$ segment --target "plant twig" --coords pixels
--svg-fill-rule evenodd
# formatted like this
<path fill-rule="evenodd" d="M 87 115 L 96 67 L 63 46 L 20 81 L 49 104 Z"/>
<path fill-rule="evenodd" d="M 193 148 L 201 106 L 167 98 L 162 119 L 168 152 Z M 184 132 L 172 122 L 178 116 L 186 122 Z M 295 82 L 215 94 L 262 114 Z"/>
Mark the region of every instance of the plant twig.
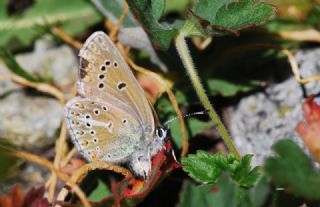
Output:
<path fill-rule="evenodd" d="M 109 35 L 110 38 L 114 43 L 117 39 L 117 35 L 124 21 L 127 14 L 128 14 L 129 8 L 126 2 L 124 2 L 123 9 L 122 13 L 119 19 L 119 20 L 115 26 L 111 27 L 111 29 Z"/>
<path fill-rule="evenodd" d="M 51 29 L 53 33 L 63 40 L 63 41 L 72 46 L 75 48 L 80 49 L 82 47 L 82 43 L 76 40 L 67 34 L 62 30 L 58 27 L 54 26 L 56 27 L 52 27 L 52 29 Z"/>
<path fill-rule="evenodd" d="M 63 119 L 61 126 L 60 135 L 58 139 L 56 141 L 55 148 L 56 154 L 54 160 L 54 167 L 58 169 L 61 169 L 61 161 L 66 150 L 66 146 L 67 130 L 64 120 Z M 54 197 L 55 187 L 56 189 L 57 176 L 54 174 L 52 174 L 50 178 L 50 181 L 48 193 L 48 198 L 49 202 L 52 202 Z"/>
<path fill-rule="evenodd" d="M 49 160 L 44 159 L 40 157 L 26 152 L 10 150 L 5 148 L 8 152 L 9 155 L 28 160 L 41 166 L 48 169 L 54 173 L 62 180 L 68 184 L 77 195 L 85 207 L 91 207 L 91 205 L 88 200 L 88 199 L 85 194 L 78 185 L 74 182 L 66 175 L 62 173 L 56 168 L 54 166 Z"/>
<path fill-rule="evenodd" d="M 55 97 L 59 100 L 60 104 L 63 105 L 65 104 L 64 95 L 60 90 L 51 85 L 44 83 L 38 83 L 29 81 L 26 79 L 22 77 L 12 74 L 8 75 L 6 75 L 0 76 L 0 81 L 5 80 L 10 80 L 15 82 L 23 86 L 33 88 L 41 92 L 49 94 Z"/>
<path fill-rule="evenodd" d="M 131 177 L 132 175 L 130 171 L 123 167 L 109 163 L 101 161 L 96 161 L 89 163 L 82 166 L 75 172 L 69 180 L 70 183 L 76 183 L 82 180 L 90 171 L 99 169 L 102 170 L 109 170 L 123 175 L 127 178 Z M 67 195 L 67 190 L 68 189 L 64 188 L 58 193 L 58 196 L 59 200 L 64 200 Z"/>
<path fill-rule="evenodd" d="M 176 47 L 182 61 L 186 69 L 192 83 L 200 100 L 204 106 L 209 112 L 209 115 L 213 121 L 216 126 L 216 127 L 227 146 L 231 152 L 237 159 L 241 159 L 240 155 L 234 145 L 225 127 L 219 117 L 217 113 L 212 106 L 207 96 L 197 73 L 192 59 L 190 55 L 189 50 L 185 41 L 185 35 L 184 33 L 180 33 L 175 40 Z"/>
<path fill-rule="evenodd" d="M 192 39 L 192 40 L 194 44 L 199 50 L 203 50 L 207 48 L 211 43 L 213 41 L 213 37 L 209 36 L 211 37 L 206 37 L 204 40 L 200 37 L 196 37 Z"/>
<path fill-rule="evenodd" d="M 103 170 L 107 170 L 115 172 L 121 174 L 126 177 L 128 177 L 132 176 L 131 172 L 127 169 L 118 165 L 113 164 L 102 161 L 93 161 L 93 162 L 85 164 L 78 169 L 74 173 L 70 179 L 73 182 L 77 182 L 83 179 L 84 176 L 88 174 L 90 171 L 98 169 Z"/>
<path fill-rule="evenodd" d="M 278 35 L 282 38 L 285 39 L 301 41 L 309 41 L 320 42 L 320 32 L 314 29 L 308 29 L 304 30 L 288 31 L 282 31 L 275 33 Z"/>
<path fill-rule="evenodd" d="M 294 75 L 294 77 L 297 82 L 301 84 L 305 84 L 316 81 L 320 81 L 320 75 L 316 75 L 306 78 L 301 79 L 300 71 L 297 63 L 293 55 L 288 49 L 283 48 L 279 50 L 286 55 L 291 66 L 292 71 Z"/>
<path fill-rule="evenodd" d="M 61 166 L 60 166 L 61 168 L 68 164 L 68 163 L 72 157 L 77 151 L 78 150 L 74 147 L 73 146 L 72 150 L 70 150 L 67 154 L 61 161 Z"/>

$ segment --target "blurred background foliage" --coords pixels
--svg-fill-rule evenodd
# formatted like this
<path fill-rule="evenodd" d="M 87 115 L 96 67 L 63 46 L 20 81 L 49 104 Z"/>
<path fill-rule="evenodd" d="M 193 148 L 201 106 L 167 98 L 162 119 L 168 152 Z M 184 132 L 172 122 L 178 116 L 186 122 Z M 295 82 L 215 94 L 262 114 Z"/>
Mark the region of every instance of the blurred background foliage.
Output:
<path fill-rule="evenodd" d="M 261 91 L 270 84 L 280 82 L 291 76 L 285 56 L 271 46 L 287 48 L 293 52 L 299 48 L 316 47 L 320 41 L 320 2 L 316 0 L 267 0 L 266 2 L 276 6 L 276 14 L 261 26 L 250 25 L 239 33 L 232 31 L 242 28 L 242 24 L 226 32 L 203 26 L 201 31 L 214 36 L 204 37 L 193 37 L 188 40 L 193 58 L 208 95 L 221 115 L 224 116 L 224 108 L 238 102 L 241 98 L 257 91 Z M 178 202 L 180 207 L 203 206 L 233 206 L 295 206 L 308 203 L 308 206 L 316 206 L 319 199 L 318 188 L 319 173 L 314 169 L 308 157 L 290 141 L 284 141 L 275 146 L 275 150 L 279 157 L 268 159 L 264 168 L 265 176 L 255 177 L 249 187 L 240 182 L 240 177 L 235 179 L 236 167 L 247 170 L 241 174 L 247 178 L 252 172 L 255 176 L 258 170 L 250 168 L 251 157 L 244 163 L 227 162 L 224 157 L 207 159 L 203 163 L 220 163 L 221 171 L 214 179 L 215 188 L 208 184 L 208 180 L 202 180 L 190 169 L 199 167 L 198 156 L 204 156 L 200 152 L 185 159 L 196 163 L 187 171 L 191 177 L 201 182 L 200 186 L 193 180 L 187 179 L 186 174 L 181 171 L 174 172 L 172 180 L 166 181 L 152 194 L 146 199 L 145 204 L 156 203 L 159 197 L 168 198 L 168 206 Z M 15 60 L 14 55 L 32 50 L 37 39 L 45 37 L 51 40 L 54 46 L 65 44 L 51 28 L 57 27 L 70 36 L 82 42 L 94 31 L 105 30 L 106 19 L 116 25 L 123 10 L 123 0 L 110 1 L 98 0 L 0 0 L 0 57 L 12 72 L 23 77 L 32 82 L 54 83 L 51 73 L 44 76 L 30 72 Z M 204 110 L 195 94 L 178 56 L 171 42 L 186 18 L 190 18 L 191 8 L 195 16 L 204 14 L 203 18 L 207 18 L 199 1 L 187 0 L 168 0 L 164 1 L 150 1 L 156 9 L 150 13 L 142 11 L 144 18 L 153 20 L 142 22 L 151 29 L 150 40 L 131 12 L 127 15 L 119 32 L 118 38 L 121 43 L 132 47 L 132 57 L 135 63 L 160 74 L 171 85 L 183 114 Z M 185 120 L 190 141 L 190 152 L 194 153 L 199 149 L 215 152 L 219 150 L 216 145 L 222 141 L 206 115 L 189 117 Z M 162 94 L 156 101 L 155 107 L 161 122 L 174 118 L 176 114 L 166 94 Z M 110 188 L 100 174 L 94 184 L 90 187 L 90 200 L 98 201 L 110 195 Z M 8 178 L 11 171 L 22 165 L 18 161 L 0 154 L 0 176 L 1 182 Z M 169 127 L 175 150 L 180 150 L 182 145 L 180 128 L 178 122 L 172 122 Z M 212 24 L 227 24 L 219 19 L 205 19 Z M 282 187 L 288 185 L 292 188 L 288 191 L 275 191 L 278 186 Z M 309 32 L 305 40 L 300 31 Z M 166 192 L 169 187 L 173 193 L 167 197 Z M 304 175 L 309 174 L 310 178 L 303 176 L 296 180 L 300 173 Z M 222 9 L 216 13 L 220 15 L 226 11 Z M 272 177 L 277 184 L 269 184 Z M 291 177 L 285 172 L 295 172 Z M 158 203 L 152 206 L 163 206 Z M 211 42 L 204 47 L 206 41 Z M 127 2 L 133 5 L 134 1 Z M 278 71 L 283 66 L 284 70 Z M 157 50 L 159 48 L 167 50 Z"/>

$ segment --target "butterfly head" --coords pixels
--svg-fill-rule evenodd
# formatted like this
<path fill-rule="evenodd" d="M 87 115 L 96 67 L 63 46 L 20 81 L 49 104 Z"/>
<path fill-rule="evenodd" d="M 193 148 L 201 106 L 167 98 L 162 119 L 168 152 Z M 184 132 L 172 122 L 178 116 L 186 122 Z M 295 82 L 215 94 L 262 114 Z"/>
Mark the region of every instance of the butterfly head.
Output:
<path fill-rule="evenodd" d="M 152 162 L 151 161 L 152 157 L 164 147 L 164 143 L 167 137 L 167 131 L 168 130 L 163 127 L 159 127 L 155 130 L 154 134 L 155 138 L 153 142 L 150 143 L 147 147 L 135 152 L 132 156 L 130 160 L 129 165 L 132 171 L 137 176 L 141 178 L 146 179 L 150 176 L 152 166 Z"/>
<path fill-rule="evenodd" d="M 159 127 L 155 130 L 155 132 L 156 140 L 161 141 L 163 143 L 167 138 L 167 133 L 169 131 L 165 128 L 161 126 Z"/>

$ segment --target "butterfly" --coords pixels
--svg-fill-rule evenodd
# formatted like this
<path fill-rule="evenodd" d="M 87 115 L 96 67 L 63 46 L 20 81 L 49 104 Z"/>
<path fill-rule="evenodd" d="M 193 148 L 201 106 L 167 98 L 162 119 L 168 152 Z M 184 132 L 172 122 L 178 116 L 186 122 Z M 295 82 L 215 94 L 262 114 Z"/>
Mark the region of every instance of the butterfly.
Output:
<path fill-rule="evenodd" d="M 77 90 L 79 95 L 73 98 L 66 104 L 65 111 L 65 117 L 69 133 L 72 141 L 82 155 L 89 161 L 98 160 L 118 164 L 127 164 L 133 173 L 137 176 L 146 179 L 150 176 L 151 170 L 151 157 L 164 147 L 164 143 L 167 136 L 167 130 L 160 125 L 155 111 L 135 77 L 119 51 L 107 35 L 103 32 L 99 31 L 94 33 L 87 39 L 79 53 L 80 59 L 79 79 L 77 83 Z"/>

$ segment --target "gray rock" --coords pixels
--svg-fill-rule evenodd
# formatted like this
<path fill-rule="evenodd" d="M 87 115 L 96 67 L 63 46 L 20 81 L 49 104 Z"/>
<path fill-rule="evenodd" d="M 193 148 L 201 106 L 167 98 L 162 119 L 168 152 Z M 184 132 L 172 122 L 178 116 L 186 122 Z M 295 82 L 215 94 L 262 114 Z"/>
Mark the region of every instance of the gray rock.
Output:
<path fill-rule="evenodd" d="M 28 149 L 38 149 L 52 143 L 55 139 L 55 133 L 61 124 L 63 113 L 63 108 L 58 101 L 53 98 L 41 96 L 32 96 L 27 94 L 21 90 L 9 94 L 0 100 L 0 112 L 1 116 L 0 123 L 0 137 L 15 145 Z"/>
<path fill-rule="evenodd" d="M 230 131 L 236 146 L 242 155 L 250 153 L 255 155 L 253 159 L 253 165 L 261 165 L 268 156 L 272 155 L 271 146 L 279 140 L 285 138 L 289 138 L 293 140 L 303 147 L 303 143 L 294 130 L 298 122 L 304 120 L 303 116 L 302 105 L 304 100 L 302 88 L 292 77 L 281 83 L 268 86 L 265 91 L 254 94 L 242 99 L 237 106 L 229 108 L 230 118 Z M 320 49 L 315 49 L 311 50 L 301 50 L 297 52 L 295 56 L 300 68 L 301 76 L 306 77 L 318 74 L 320 70 Z M 305 85 L 306 90 L 308 95 L 320 93 L 320 82 L 314 82 Z"/>
<path fill-rule="evenodd" d="M 5 139 L 14 144 L 29 149 L 38 149 L 53 143 L 56 137 L 55 132 L 60 126 L 63 115 L 63 108 L 55 98 L 44 95 L 37 95 L 26 91 L 25 88 L 10 81 L 0 81 L 0 113 L 1 117 L 0 122 L 0 139 Z M 34 51 L 30 53 L 18 55 L 16 58 L 19 64 L 31 74 L 36 74 L 42 77 L 50 77 L 53 81 L 54 85 L 68 92 L 77 79 L 78 59 L 70 47 L 66 46 L 52 47 L 48 41 L 42 40 L 36 42 Z M 4 64 L 0 64 L 0 76 L 11 73 Z"/>
<path fill-rule="evenodd" d="M 25 70 L 34 75 L 47 78 L 52 79 L 54 85 L 66 91 L 74 84 L 77 78 L 78 64 L 79 61 L 74 52 L 70 47 L 65 45 L 58 47 L 53 47 L 49 40 L 42 39 L 37 41 L 35 45 L 34 51 L 30 53 L 20 54 L 15 57 L 17 61 Z M 9 91 L 22 88 L 21 86 L 16 84 L 11 81 L 0 81 L 0 96 L 4 94 Z M 4 75 L 11 74 L 8 68 L 4 64 L 0 62 L 0 76 Z"/>

